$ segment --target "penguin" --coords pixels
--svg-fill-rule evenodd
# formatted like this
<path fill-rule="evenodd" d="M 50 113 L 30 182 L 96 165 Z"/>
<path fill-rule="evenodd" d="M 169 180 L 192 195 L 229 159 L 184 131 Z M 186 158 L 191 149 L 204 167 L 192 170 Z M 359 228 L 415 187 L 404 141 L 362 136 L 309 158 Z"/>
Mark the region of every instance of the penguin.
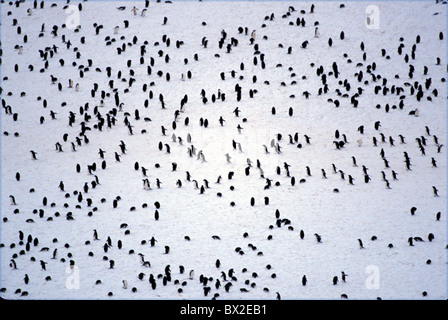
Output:
<path fill-rule="evenodd" d="M 364 176 L 364 182 L 367 183 L 371 180 L 370 176 L 366 174 Z"/>
<path fill-rule="evenodd" d="M 17 265 L 14 259 L 9 260 L 12 262 L 10 264 L 11 268 L 16 269 L 17 269 Z"/>
<path fill-rule="evenodd" d="M 326 172 L 323 168 L 321 169 L 322 177 L 323 179 L 327 179 Z"/>
<path fill-rule="evenodd" d="M 37 157 L 36 156 L 37 154 L 38 153 L 32 150 L 30 152 L 32 156 L 33 161 L 34 160 L 37 160 Z"/>
<path fill-rule="evenodd" d="M 312 93 L 307 92 L 309 91 L 305 91 L 302 93 L 303 97 L 304 95 L 307 100 L 311 94 Z M 292 111 L 291 114 L 292 116 Z"/>
<path fill-rule="evenodd" d="M 338 281 L 338 277 L 336 276 L 334 276 L 333 279 L 333 285 L 337 285 Z"/>
<path fill-rule="evenodd" d="M 311 171 L 309 167 L 310 166 L 306 166 L 307 175 L 310 176 L 311 176 Z"/>
<path fill-rule="evenodd" d="M 254 39 L 255 39 L 256 35 L 256 30 L 253 30 L 251 34 L 251 38 Z"/>
<path fill-rule="evenodd" d="M 9 196 L 9 197 L 11 200 L 11 205 L 16 205 L 15 197 L 12 195 Z"/>
<path fill-rule="evenodd" d="M 412 171 L 413 170 L 409 167 L 411 167 L 411 164 L 408 158 L 406 161 L 405 159 L 406 168 L 408 171 Z"/>
<path fill-rule="evenodd" d="M 120 147 L 122 154 L 125 154 L 127 149 L 126 150 L 126 146 L 125 144 L 121 139 L 120 143 L 119 147 Z"/>
<path fill-rule="evenodd" d="M 360 249 L 364 249 L 363 243 L 361 239 L 358 239 L 359 244 L 360 248 Z"/>
<path fill-rule="evenodd" d="M 437 164 L 435 163 L 437 163 L 435 159 L 432 157 L 431 161 L 432 167 L 436 168 L 437 166 Z"/>
<path fill-rule="evenodd" d="M 105 151 L 100 148 L 98 154 L 99 154 L 101 159 L 104 159 L 104 154 L 107 152 Z"/>
<path fill-rule="evenodd" d="M 382 126 L 381 125 L 380 121 L 376 121 L 374 124 L 375 131 L 376 130 L 380 130 L 378 129 Z"/>
<path fill-rule="evenodd" d="M 438 138 L 436 135 L 433 135 L 433 137 L 435 145 L 439 145 Z"/>
<path fill-rule="evenodd" d="M 389 142 L 391 146 L 394 146 L 394 141 L 395 141 L 391 136 L 389 138 Z"/>
<path fill-rule="evenodd" d="M 439 197 L 438 193 L 438 189 L 434 186 L 432 186 L 433 190 L 434 197 Z"/>
<path fill-rule="evenodd" d="M 356 180 L 350 175 L 348 176 L 349 180 L 349 184 L 351 185 L 354 185 L 353 181 Z"/>
<path fill-rule="evenodd" d="M 393 170 L 392 171 L 392 175 L 394 180 L 398 180 L 398 177 L 397 179 L 398 174 Z"/>
<path fill-rule="evenodd" d="M 307 280 L 306 275 L 303 275 L 302 280 L 302 285 L 305 286 L 306 286 L 307 282 Z"/>
<path fill-rule="evenodd" d="M 304 136 L 304 137 L 306 141 L 307 144 L 311 144 L 311 141 L 310 143 L 311 138 L 309 136 L 305 135 Z"/>
<path fill-rule="evenodd" d="M 58 248 L 54 249 L 53 254 L 51 259 L 56 259 L 57 255 L 57 249 Z"/>

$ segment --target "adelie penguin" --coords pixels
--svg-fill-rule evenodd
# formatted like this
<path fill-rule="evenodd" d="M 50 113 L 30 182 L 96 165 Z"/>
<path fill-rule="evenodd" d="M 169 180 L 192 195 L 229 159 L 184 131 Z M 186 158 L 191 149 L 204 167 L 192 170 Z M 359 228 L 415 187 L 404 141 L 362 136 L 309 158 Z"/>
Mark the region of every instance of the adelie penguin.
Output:
<path fill-rule="evenodd" d="M 9 196 L 11 200 L 11 205 L 16 205 L 15 197 L 12 195 Z"/>
<path fill-rule="evenodd" d="M 434 197 L 439 197 L 438 193 L 438 189 L 434 186 L 432 186 L 433 190 Z"/>
<path fill-rule="evenodd" d="M 302 280 L 302 285 L 305 286 L 306 286 L 307 282 L 307 280 L 306 275 L 303 275 Z"/>
<path fill-rule="evenodd" d="M 364 249 L 363 243 L 361 239 L 358 239 L 358 241 L 360 249 Z"/>
<path fill-rule="evenodd" d="M 32 150 L 30 152 L 33 160 L 37 160 L 37 152 L 36 152 Z"/>

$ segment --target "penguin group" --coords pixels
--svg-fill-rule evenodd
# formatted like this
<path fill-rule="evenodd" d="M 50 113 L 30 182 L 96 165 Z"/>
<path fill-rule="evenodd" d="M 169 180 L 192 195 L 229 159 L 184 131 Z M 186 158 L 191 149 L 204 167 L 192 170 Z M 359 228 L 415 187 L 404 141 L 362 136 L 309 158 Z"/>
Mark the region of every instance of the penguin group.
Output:
<path fill-rule="evenodd" d="M 228 3 L 176 3 L 146 0 L 134 5 L 80 2 L 75 5 L 35 0 L 31 2 L 17 1 L 3 4 L 2 22 L 9 42 L 2 45 L 2 139 L 3 175 L 2 227 L 5 231 L 0 246 L 2 260 L 7 260 L 0 296 L 7 298 L 53 298 L 59 295 L 60 266 L 66 267 L 66 288 L 72 297 L 124 298 L 277 299 L 310 297 L 311 291 L 346 298 L 359 295 L 359 267 L 338 258 L 341 252 L 348 257 L 386 256 L 391 268 L 402 273 L 404 266 L 395 256 L 399 249 L 414 257 L 419 271 L 443 268 L 444 262 L 436 258 L 445 249 L 446 193 L 445 113 L 446 81 L 443 27 L 393 30 L 386 45 L 357 31 L 349 21 L 343 22 L 348 10 L 361 4 L 331 4 L 335 16 L 325 17 L 328 8 L 316 3 L 254 5 L 255 13 L 242 20 L 234 19 Z M 415 287 L 399 287 L 403 295 L 440 298 L 439 289 L 421 277 Z M 50 22 L 49 16 L 66 14 L 71 10 L 79 14 L 80 24 Z M 390 225 L 414 226 L 391 232 Z M 430 5 L 435 11 L 443 9 L 443 2 Z M 102 11 L 111 13 L 102 17 L 91 14 Z M 213 16 L 217 9 L 224 17 Z M 184 10 L 193 10 L 185 19 Z"/>

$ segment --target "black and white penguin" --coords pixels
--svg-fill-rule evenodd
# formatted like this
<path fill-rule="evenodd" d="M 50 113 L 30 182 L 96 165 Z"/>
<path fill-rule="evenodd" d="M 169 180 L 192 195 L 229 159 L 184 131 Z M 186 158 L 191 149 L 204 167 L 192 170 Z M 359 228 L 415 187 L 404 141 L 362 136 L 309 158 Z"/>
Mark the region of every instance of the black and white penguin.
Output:
<path fill-rule="evenodd" d="M 361 239 L 358 239 L 359 244 L 360 248 L 360 249 L 364 249 L 363 243 Z"/>
<path fill-rule="evenodd" d="M 9 196 L 9 197 L 11 200 L 11 205 L 16 205 L 15 197 L 12 195 Z"/>
<path fill-rule="evenodd" d="M 36 156 L 37 154 L 38 153 L 32 150 L 30 152 L 32 156 L 33 161 L 34 160 L 37 160 L 37 157 Z"/>
<path fill-rule="evenodd" d="M 305 286 L 306 286 L 307 282 L 307 280 L 306 275 L 303 275 L 302 280 L 302 285 Z"/>
<path fill-rule="evenodd" d="M 434 186 L 432 186 L 433 190 L 434 197 L 439 197 L 438 193 L 438 189 Z"/>

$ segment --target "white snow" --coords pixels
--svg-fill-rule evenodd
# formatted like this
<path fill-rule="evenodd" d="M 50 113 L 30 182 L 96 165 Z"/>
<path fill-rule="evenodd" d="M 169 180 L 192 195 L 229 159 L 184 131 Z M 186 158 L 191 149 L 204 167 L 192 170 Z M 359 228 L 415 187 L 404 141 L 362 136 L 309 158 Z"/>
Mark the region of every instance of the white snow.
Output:
<path fill-rule="evenodd" d="M 447 299 L 446 130 L 446 38 L 446 4 L 425 1 L 399 2 L 268 2 L 218 1 L 158 3 L 151 1 L 143 18 L 144 1 L 103 1 L 69 2 L 76 7 L 82 2 L 78 30 L 61 27 L 75 16 L 64 11 L 65 2 L 45 2 L 43 9 L 29 0 L 18 7 L 5 1 L 1 6 L 2 46 L 2 102 L 18 115 L 17 122 L 3 107 L 1 123 L 1 277 L 2 299 L 211 299 L 217 293 L 216 299 L 275 299 L 278 291 L 283 299 L 340 299 L 343 293 L 350 299 Z M 104 118 L 116 107 L 110 79 L 124 106 L 116 113 L 116 125 L 98 130 L 95 106 Z M 366 28 L 366 6 L 376 5 L 380 13 L 379 29 Z M 327 76 L 328 93 L 317 95 L 323 85 L 315 70 L 322 65 Z M 387 78 L 386 88 L 403 87 L 402 94 L 373 93 Z M 58 46 L 46 69 L 38 51 Z M 147 169 L 151 190 L 144 190 L 142 171 L 133 169 L 136 162 Z M 185 94 L 189 98 L 173 129 L 174 114 Z M 202 194 L 186 177 L 186 170 L 201 188 L 207 178 L 210 187 Z M 190 145 L 203 152 L 206 161 L 187 155 Z M 409 87 L 422 84 L 424 96 L 419 102 Z M 344 133 L 349 143 L 338 151 L 333 143 Z M 349 102 L 360 86 L 363 90 L 356 108 Z M 374 82 L 367 69 L 374 61 L 377 68 L 371 73 L 383 77 Z M 424 156 L 415 138 L 427 138 Z M 171 280 L 163 286 L 166 265 L 171 268 Z M 281 154 L 270 143 L 280 134 Z M 232 37 L 239 41 L 228 54 L 225 49 Z M 80 134 L 83 120 L 87 127 L 88 144 Z M 410 156 L 413 171 L 406 170 L 404 152 Z M 106 169 L 102 170 L 99 149 L 105 150 Z M 144 62 L 140 64 L 140 47 L 147 41 Z M 409 246 L 408 237 L 420 237 L 425 241 Z M 217 46 L 224 29 L 227 34 L 222 50 Z M 242 86 L 241 102 L 236 99 L 235 84 Z M 362 166 L 367 167 L 371 181 L 365 184 Z M 88 122 L 79 112 L 88 102 Z M 28 236 L 40 242 L 26 250 Z M 338 64 L 339 78 L 331 74 L 333 61 Z M 148 280 L 151 273 L 156 279 L 157 287 L 154 291 Z M 133 127 L 133 136 L 124 124 L 125 114 Z M 101 107 L 101 90 L 111 94 Z M 225 94 L 225 101 L 211 99 L 219 91 Z M 299 141 L 289 144 L 289 136 L 298 132 Z M 283 163 L 297 182 L 292 187 Z M 200 274 L 213 279 L 205 285 L 199 281 Z M 151 75 L 146 74 L 151 57 L 155 60 Z M 105 253 L 103 247 L 109 236 L 113 245 Z M 75 123 L 69 127 L 69 112 L 76 113 Z M 417 35 L 421 36 L 412 60 L 411 54 Z M 391 168 L 386 168 L 380 153 L 382 148 Z M 155 202 L 160 202 L 159 219 L 155 219 Z M 295 25 L 298 17 L 306 19 L 305 27 Z M 245 173 L 248 158 L 253 162 L 248 177 Z M 201 118 L 209 120 L 208 128 L 198 125 Z M 276 225 L 276 209 L 283 221 L 280 227 Z M 89 175 L 87 166 L 96 163 L 97 169 Z M 337 82 L 348 79 L 350 91 Z M 163 94 L 166 109 L 162 109 L 158 94 Z M 260 161 L 265 178 L 261 178 L 256 160 Z M 204 89 L 208 102 L 203 104 L 200 90 Z M 173 141 L 172 134 L 183 139 L 183 145 Z M 120 151 L 120 140 L 126 144 L 126 155 Z M 115 197 L 121 196 L 117 209 L 112 207 Z M 142 266 L 140 253 L 152 266 Z M 233 148 L 232 140 L 241 144 L 242 151 Z M 390 185 L 388 190 L 381 174 L 383 170 Z M 403 109 L 398 108 L 401 95 L 405 95 Z M 80 89 L 68 88 L 70 78 Z M 272 186 L 265 190 L 266 178 L 272 179 Z M 117 49 L 125 43 L 127 49 L 118 55 Z M 320 37 L 313 37 L 317 20 Z M 348 275 L 345 283 L 340 280 L 342 270 Z M 414 66 L 413 78 L 409 78 L 409 64 Z M 58 27 L 57 36 L 50 34 L 54 24 Z M 96 36 L 94 24 L 104 26 Z M 208 41 L 207 49 L 200 45 L 204 36 Z M 307 275 L 308 285 L 302 286 L 302 275 Z M 256 33 L 254 44 L 249 43 L 253 29 Z M 101 184 L 92 189 L 96 174 Z M 72 259 L 77 274 L 67 267 Z M 65 192 L 58 190 L 60 180 L 65 184 Z M 30 150 L 37 151 L 37 160 L 32 160 Z M 64 152 L 57 152 L 55 146 L 59 141 Z M 401 43 L 405 44 L 401 55 L 396 51 Z M 237 106 L 242 113 L 237 118 L 233 112 Z M 153 248 L 148 242 L 153 236 L 157 241 Z M 429 89 L 424 88 L 426 79 L 432 79 Z M 94 97 L 90 96 L 96 82 L 98 89 Z M 339 108 L 327 99 L 340 100 Z M 227 293 L 223 286 L 230 281 L 232 285 Z M 115 162 L 114 153 L 121 155 L 121 162 Z M 360 83 L 356 77 L 361 70 L 364 74 Z M 106 36 L 116 40 L 106 46 Z M 305 40 L 310 41 L 305 50 L 300 46 Z M 112 67 L 111 77 L 107 77 L 106 67 Z M 353 186 L 348 183 L 349 174 L 355 179 Z M 439 197 L 434 196 L 432 187 L 437 186 Z M 239 27 L 247 28 L 248 34 L 238 32 Z M 17 205 L 12 205 L 9 196 L 14 195 Z M 312 93 L 307 100 L 303 95 L 304 90 Z M 400 143 L 399 134 L 404 135 L 406 144 Z M 392 178 L 392 169 L 398 174 L 398 181 Z M 90 188 L 87 193 L 82 189 L 87 181 Z M 94 229 L 98 231 L 99 241 L 93 238 Z M 189 279 L 189 271 L 194 269 L 194 280 Z M 215 289 L 216 279 L 220 279 L 221 288 Z M 136 120 L 134 110 L 139 109 L 140 119 Z M 326 171 L 327 179 L 322 179 L 321 168 Z M 382 57 L 383 47 L 391 58 Z M 225 119 L 224 127 L 219 124 L 219 116 Z M 46 271 L 41 268 L 40 260 L 46 262 Z M 14 46 L 24 46 L 21 55 Z M 418 108 L 418 117 L 408 114 Z M 131 10 L 135 5 L 139 10 L 135 16 Z M 61 38 L 71 42 L 69 50 Z M 205 297 L 203 287 L 212 288 Z M 311 144 L 306 143 L 304 135 L 311 137 Z M 437 160 L 437 167 L 432 167 L 431 158 Z M 74 191 L 83 194 L 81 203 Z M 233 268 L 235 280 L 227 275 Z M 163 39 L 163 35 L 170 39 L 169 47 Z M 261 67 L 261 53 L 267 66 Z M 162 182 L 160 190 L 156 185 L 156 178 Z M 315 232 L 323 238 L 317 244 Z M 71 281 L 78 276 L 78 288 Z M 19 229 L 25 236 L 20 244 Z M 56 112 L 56 119 L 51 119 L 50 111 Z M 371 138 L 379 139 L 375 148 Z M 46 30 L 39 36 L 43 22 Z M 163 137 L 161 125 L 168 130 Z M 53 85 L 50 74 L 58 79 Z M 439 152 L 434 136 L 442 147 Z M 249 90 L 257 90 L 252 99 Z M 357 130 L 363 124 L 364 135 Z M 75 220 L 66 220 L 69 212 Z M 130 76 L 136 81 L 129 87 Z M 374 122 L 382 123 L 375 131 Z M 18 269 L 11 268 L 12 258 Z M 333 286 L 333 276 L 340 278 Z M 93 63 L 87 72 L 89 58 Z M 111 270 L 109 260 L 116 262 Z"/>

